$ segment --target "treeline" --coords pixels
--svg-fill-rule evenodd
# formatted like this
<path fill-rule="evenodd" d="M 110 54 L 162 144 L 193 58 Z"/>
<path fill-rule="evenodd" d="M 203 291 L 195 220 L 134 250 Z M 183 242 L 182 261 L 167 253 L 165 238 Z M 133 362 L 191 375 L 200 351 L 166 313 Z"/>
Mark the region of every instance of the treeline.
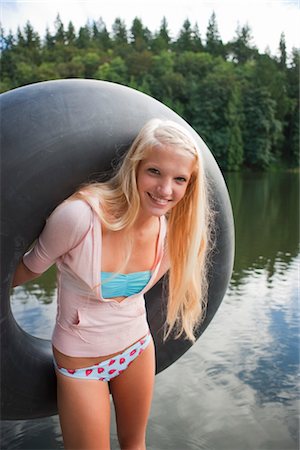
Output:
<path fill-rule="evenodd" d="M 171 38 L 166 18 L 162 19 L 159 30 L 152 32 L 138 18 L 134 19 L 129 30 L 122 19 L 116 18 L 110 32 L 102 19 L 88 23 L 77 31 L 71 21 L 66 28 L 58 15 L 53 33 L 46 29 L 45 36 L 41 37 L 28 22 L 23 30 L 18 29 L 15 35 L 1 29 L 1 92 L 31 83 L 47 80 L 66 78 L 90 78 L 111 81 L 132 87 L 148 94 L 166 104 L 184 118 L 202 137 L 213 153 L 222 169 L 229 171 L 236 171 L 244 168 L 257 169 L 299 167 L 299 49 L 294 49 L 287 55 L 284 33 L 280 36 L 277 57 L 267 53 L 261 54 L 252 42 L 251 30 L 248 25 L 237 28 L 235 37 L 227 43 L 223 43 L 218 30 L 216 16 L 212 12 L 203 41 L 197 24 L 186 19 L 176 38 Z"/>

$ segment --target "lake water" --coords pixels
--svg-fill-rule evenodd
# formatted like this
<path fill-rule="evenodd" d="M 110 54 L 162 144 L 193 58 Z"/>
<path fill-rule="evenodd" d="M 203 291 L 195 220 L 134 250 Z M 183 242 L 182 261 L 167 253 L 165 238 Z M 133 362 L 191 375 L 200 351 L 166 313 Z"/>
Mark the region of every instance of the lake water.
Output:
<path fill-rule="evenodd" d="M 226 179 L 233 206 L 236 230 L 236 256 L 233 276 L 225 297 L 215 317 L 205 332 L 193 347 L 175 363 L 157 376 L 153 404 L 147 434 L 147 450 L 297 450 L 299 446 L 299 264 L 299 175 L 295 173 L 268 174 L 227 174 Z M 51 270 L 40 280 L 14 289 L 12 300 L 14 314 L 17 320 L 25 330 L 39 337 L 50 338 L 55 316 L 55 273 Z M 51 450 L 63 448 L 58 416 L 41 419 L 20 421 L 4 421 L 1 425 L 2 438 L 1 449 Z M 111 437 L 113 450 L 118 449 L 115 425 L 112 420 Z"/>

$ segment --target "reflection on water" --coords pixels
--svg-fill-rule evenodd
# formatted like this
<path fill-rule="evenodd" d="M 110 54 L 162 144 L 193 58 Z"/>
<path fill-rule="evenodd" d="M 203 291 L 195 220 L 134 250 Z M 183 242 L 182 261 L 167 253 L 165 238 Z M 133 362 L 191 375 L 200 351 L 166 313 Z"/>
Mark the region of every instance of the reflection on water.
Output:
<path fill-rule="evenodd" d="M 57 292 L 56 285 L 56 271 L 55 266 L 53 266 L 39 278 L 22 286 L 14 287 L 12 298 L 12 310 L 17 321 L 25 331 L 39 338 L 50 339 L 55 320 L 56 312 L 56 296 Z"/>
<path fill-rule="evenodd" d="M 236 227 L 236 258 L 232 280 L 223 302 L 213 321 L 198 342 L 177 362 L 157 376 L 154 399 L 147 435 L 148 450 L 190 450 L 194 449 L 235 450 L 297 450 L 298 443 L 299 394 L 297 376 L 299 369 L 299 287 L 297 282 L 300 262 L 298 243 L 299 235 L 298 174 L 269 174 L 247 175 L 231 174 L 226 177 L 233 205 Z M 22 327 L 36 336 L 50 338 L 55 317 L 55 272 L 51 269 L 39 283 L 35 282 L 15 289 L 12 299 L 12 303 L 15 316 Z M 39 420 L 4 422 L 2 428 L 2 449 L 63 449 L 57 416 Z M 111 429 L 113 449 L 118 449 L 114 422 Z"/>

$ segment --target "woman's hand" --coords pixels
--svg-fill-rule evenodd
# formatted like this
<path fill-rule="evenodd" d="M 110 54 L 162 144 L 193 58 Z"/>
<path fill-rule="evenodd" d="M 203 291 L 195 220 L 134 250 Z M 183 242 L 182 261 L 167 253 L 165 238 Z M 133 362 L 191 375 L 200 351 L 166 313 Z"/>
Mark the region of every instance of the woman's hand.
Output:
<path fill-rule="evenodd" d="M 28 269 L 23 262 L 24 261 L 20 261 L 14 274 L 12 286 L 14 287 L 22 284 L 33 279 L 38 277 L 40 274 L 35 273 Z"/>

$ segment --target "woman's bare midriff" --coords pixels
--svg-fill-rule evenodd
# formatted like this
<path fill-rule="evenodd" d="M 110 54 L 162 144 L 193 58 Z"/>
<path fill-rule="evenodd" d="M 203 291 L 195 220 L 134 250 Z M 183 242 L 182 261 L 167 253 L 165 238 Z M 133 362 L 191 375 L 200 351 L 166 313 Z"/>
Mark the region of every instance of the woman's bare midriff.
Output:
<path fill-rule="evenodd" d="M 52 346 L 53 352 L 54 357 L 57 364 L 61 367 L 68 369 L 78 369 L 98 364 L 104 361 L 112 358 L 120 354 L 140 340 L 147 336 L 146 335 L 141 337 L 136 341 L 131 344 L 127 347 L 116 353 L 110 354 L 105 356 L 89 357 L 74 357 L 66 355 L 57 350 L 54 346 Z"/>
<path fill-rule="evenodd" d="M 142 337 L 124 349 L 116 353 L 104 356 L 92 357 L 72 357 L 64 354 L 59 351 L 53 346 L 52 347 L 55 360 L 58 366 L 62 367 L 66 369 L 78 369 L 82 368 L 87 367 L 101 363 L 101 362 L 114 357 L 121 353 L 146 336 L 142 336 Z"/>

